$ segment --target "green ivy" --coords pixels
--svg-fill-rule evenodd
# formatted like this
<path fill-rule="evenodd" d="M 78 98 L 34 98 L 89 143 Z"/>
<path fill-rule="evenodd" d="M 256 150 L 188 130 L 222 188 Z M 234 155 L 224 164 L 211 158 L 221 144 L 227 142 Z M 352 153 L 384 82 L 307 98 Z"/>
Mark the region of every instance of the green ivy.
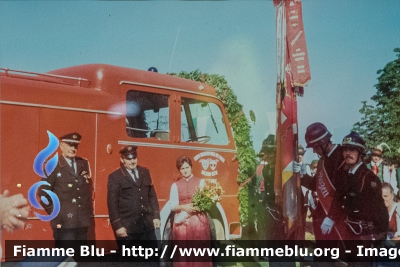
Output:
<path fill-rule="evenodd" d="M 249 216 L 248 207 L 248 195 L 250 183 L 245 183 L 248 179 L 254 175 L 257 164 L 253 147 L 253 143 L 250 136 L 251 127 L 248 120 L 244 114 L 242 105 L 238 103 L 237 98 L 223 75 L 201 73 L 198 69 L 191 72 L 185 72 L 183 71 L 178 74 L 174 73 L 168 73 L 171 75 L 200 82 L 205 83 L 215 88 L 217 97 L 221 100 L 224 106 L 234 134 L 234 138 L 237 150 L 237 159 L 239 163 L 239 174 L 237 178 L 237 181 L 240 186 L 239 188 L 238 197 L 240 205 L 239 207 L 240 221 L 243 224 L 247 224 Z"/>

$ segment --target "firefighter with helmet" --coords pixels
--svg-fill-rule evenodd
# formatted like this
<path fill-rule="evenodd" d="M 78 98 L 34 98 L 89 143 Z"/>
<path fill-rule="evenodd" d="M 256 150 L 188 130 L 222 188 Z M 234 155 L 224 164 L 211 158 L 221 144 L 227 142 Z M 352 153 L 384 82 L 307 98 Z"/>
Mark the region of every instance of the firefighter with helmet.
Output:
<path fill-rule="evenodd" d="M 344 164 L 340 167 L 339 172 L 341 182 L 338 184 L 331 208 L 321 227 L 322 234 L 329 234 L 336 222 L 343 221 L 346 225 L 345 230 L 347 238 L 353 240 L 364 240 L 368 239 L 373 240 L 384 239 L 385 237 L 388 224 L 388 213 L 382 197 L 382 187 L 379 178 L 369 169 L 363 161 L 365 154 L 365 141 L 355 132 L 353 131 L 343 138 L 342 144 L 343 150 Z"/>
<path fill-rule="evenodd" d="M 301 175 L 301 185 L 316 193 L 312 194 L 315 196 L 314 201 L 316 207 L 311 209 L 311 214 L 313 221 L 314 234 L 317 241 L 324 240 L 338 240 L 337 232 L 331 230 L 330 234 L 323 235 L 321 231 L 321 225 L 327 214 L 327 208 L 332 203 L 321 202 L 320 200 L 322 196 L 320 191 L 318 191 L 317 177 L 321 175 L 326 175 L 326 179 L 335 187 L 338 182 L 336 173 L 343 160 L 343 153 L 341 145 L 332 143 L 331 140 L 332 135 L 325 126 L 324 124 L 317 122 L 308 126 L 306 130 L 305 139 L 307 144 L 306 148 L 312 148 L 314 153 L 318 154 L 320 157 L 317 173 L 313 176 L 306 174 Z M 334 192 L 329 192 L 333 195 L 334 195 Z"/>

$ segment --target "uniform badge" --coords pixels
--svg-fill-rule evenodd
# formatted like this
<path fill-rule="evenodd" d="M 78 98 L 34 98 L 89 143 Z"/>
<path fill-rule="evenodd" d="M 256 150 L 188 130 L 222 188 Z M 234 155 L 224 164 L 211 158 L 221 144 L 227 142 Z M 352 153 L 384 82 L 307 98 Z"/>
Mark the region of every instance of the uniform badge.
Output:
<path fill-rule="evenodd" d="M 67 218 L 72 218 L 74 216 L 72 215 L 74 214 L 70 213 L 66 215 L 69 217 Z"/>
<path fill-rule="evenodd" d="M 77 135 L 73 135 L 73 139 L 77 139 Z"/>
<path fill-rule="evenodd" d="M 72 200 L 72 203 L 76 203 L 76 199 L 74 197 Z"/>
<path fill-rule="evenodd" d="M 127 150 L 130 150 L 128 151 L 132 150 L 132 147 L 128 147 Z"/>
<path fill-rule="evenodd" d="M 68 187 L 72 187 L 74 185 L 72 184 L 68 184 Z"/>
<path fill-rule="evenodd" d="M 370 184 L 372 188 L 376 188 L 377 187 L 377 183 L 375 182 L 371 182 Z"/>
<path fill-rule="evenodd" d="M 62 227 L 61 224 L 57 224 L 57 228 L 61 228 Z"/>
<path fill-rule="evenodd" d="M 345 137 L 343 140 L 343 142 L 348 143 L 352 141 L 352 137 Z"/>
<path fill-rule="evenodd" d="M 59 173 L 61 172 L 57 173 L 57 177 L 61 177 L 61 173 Z"/>
<path fill-rule="evenodd" d="M 82 176 L 86 179 L 86 183 L 89 183 L 89 180 L 87 180 L 91 178 L 89 174 L 88 175 L 87 171 L 83 171 L 81 174 L 81 176 Z"/>

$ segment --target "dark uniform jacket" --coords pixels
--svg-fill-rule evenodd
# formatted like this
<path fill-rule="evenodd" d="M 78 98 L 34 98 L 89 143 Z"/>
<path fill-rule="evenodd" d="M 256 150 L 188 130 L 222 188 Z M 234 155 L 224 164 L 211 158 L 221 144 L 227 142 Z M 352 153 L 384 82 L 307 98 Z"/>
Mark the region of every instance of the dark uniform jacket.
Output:
<path fill-rule="evenodd" d="M 284 223 L 282 214 L 282 208 L 275 204 L 274 180 L 275 172 L 275 164 L 266 164 L 262 172 L 264 179 L 265 194 L 264 199 L 264 208 L 266 213 L 264 222 L 260 222 L 261 225 L 264 224 L 264 228 L 260 229 L 266 233 L 261 235 L 264 238 L 260 240 L 281 240 L 285 237 L 284 228 Z"/>
<path fill-rule="evenodd" d="M 121 163 L 121 167 L 110 174 L 108 180 L 108 192 L 107 199 L 110 221 L 114 232 L 122 227 L 126 227 L 127 233 L 139 233 L 143 230 L 143 226 L 148 232 L 154 229 L 153 219 L 160 219 L 158 200 L 156 194 L 149 171 L 148 169 L 137 165 L 138 173 L 138 182 L 135 182 L 125 167 Z"/>
<path fill-rule="evenodd" d="M 336 145 L 329 157 L 324 155 L 323 160 L 324 167 L 328 176 L 332 183 L 335 188 L 340 184 L 341 177 L 338 175 L 339 167 L 343 164 L 344 160 L 343 153 L 343 148 L 341 145 Z M 315 200 L 316 207 L 315 210 L 311 209 L 311 213 L 313 220 L 314 233 L 316 240 L 337 240 L 337 234 L 334 230 L 330 234 L 324 235 L 322 234 L 320 226 L 327 215 L 321 204 L 319 202 L 317 197 Z M 304 174 L 301 180 L 301 185 L 307 188 L 312 191 L 316 192 L 317 180 L 317 175 L 313 176 L 309 176 L 308 174 Z"/>
<path fill-rule="evenodd" d="M 337 145 L 337 146 L 330 156 L 324 156 L 324 165 L 326 172 L 334 187 L 336 188 L 337 184 L 340 183 L 340 178 L 336 173 L 343 162 L 344 161 L 343 154 L 343 148 L 341 145 Z M 308 174 L 304 174 L 304 175 L 301 180 L 301 185 L 312 191 L 316 191 L 316 182 L 317 184 L 316 176 L 309 176 Z"/>
<path fill-rule="evenodd" d="M 264 179 L 265 195 L 264 199 L 266 204 L 269 205 L 274 205 L 275 203 L 274 183 L 275 169 L 275 165 L 270 164 L 266 164 L 262 172 Z"/>
<path fill-rule="evenodd" d="M 57 166 L 47 179 L 42 178 L 42 181 L 47 181 L 51 186 L 42 186 L 41 189 L 47 189 L 53 191 L 58 196 L 60 203 L 60 212 L 50 223 L 51 227 L 61 229 L 87 227 L 91 225 L 93 214 L 93 183 L 91 177 L 91 173 L 88 161 L 80 157 L 75 157 L 76 165 L 76 173 L 71 166 L 61 154 Z M 49 205 L 42 204 L 49 215 L 52 211 L 53 207 L 51 200 Z M 39 190 L 39 195 L 46 195 L 43 190 Z"/>
<path fill-rule="evenodd" d="M 375 233 L 373 234 L 385 233 L 388 227 L 388 212 L 382 197 L 382 188 L 381 183 L 378 177 L 362 163 L 354 174 L 349 173 L 345 168 L 340 168 L 341 182 L 336 191 L 333 202 L 328 216 L 334 221 L 343 220 L 347 219 L 354 222 L 359 222 L 363 223 L 363 231 L 360 235 Z M 357 232 L 360 228 L 354 224 L 350 224 Z M 356 239 L 357 235 L 353 232 L 349 231 L 350 235 Z M 365 226 L 369 224 L 373 229 Z"/>

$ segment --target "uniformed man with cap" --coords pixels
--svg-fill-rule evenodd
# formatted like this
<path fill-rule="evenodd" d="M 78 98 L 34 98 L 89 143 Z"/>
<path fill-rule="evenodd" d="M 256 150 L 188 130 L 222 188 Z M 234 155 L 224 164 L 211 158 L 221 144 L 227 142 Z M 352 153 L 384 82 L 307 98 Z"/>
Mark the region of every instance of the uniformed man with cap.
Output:
<path fill-rule="evenodd" d="M 381 239 L 385 237 L 388 224 L 388 213 L 382 197 L 382 187 L 379 178 L 369 169 L 363 161 L 365 154 L 365 141 L 353 130 L 350 134 L 344 137 L 342 142 L 343 150 L 343 156 L 345 160 L 345 164 L 340 169 L 341 183 L 338 184 L 332 205 L 327 216 L 321 226 L 322 234 L 329 234 L 332 230 L 333 225 L 339 221 L 344 221 L 347 226 L 347 237 L 352 240 Z"/>
<path fill-rule="evenodd" d="M 60 149 L 62 153 L 54 170 L 47 179 L 42 179 L 50 184 L 50 186 L 42 186 L 41 188 L 53 191 L 57 195 L 60 202 L 60 211 L 58 215 L 49 222 L 53 230 L 53 236 L 55 240 L 88 240 L 89 229 L 93 231 L 93 185 L 91 177 L 91 172 L 88 160 L 80 157 L 76 156 L 79 144 L 82 137 L 79 133 L 74 132 L 60 137 Z M 47 205 L 41 202 L 46 211 L 50 214 L 52 212 L 53 204 L 50 200 Z M 43 190 L 38 190 L 41 196 L 46 195 Z"/>
<path fill-rule="evenodd" d="M 108 188 L 107 201 L 111 226 L 118 241 L 136 241 L 139 243 L 144 240 L 151 241 L 156 241 L 155 228 L 160 228 L 160 217 L 158 201 L 149 170 L 146 168 L 138 165 L 137 146 L 127 145 L 120 150 L 120 167 L 109 175 L 108 180 Z M 142 244 L 147 247 L 150 244 Z M 119 242 L 120 250 L 122 243 Z"/>

